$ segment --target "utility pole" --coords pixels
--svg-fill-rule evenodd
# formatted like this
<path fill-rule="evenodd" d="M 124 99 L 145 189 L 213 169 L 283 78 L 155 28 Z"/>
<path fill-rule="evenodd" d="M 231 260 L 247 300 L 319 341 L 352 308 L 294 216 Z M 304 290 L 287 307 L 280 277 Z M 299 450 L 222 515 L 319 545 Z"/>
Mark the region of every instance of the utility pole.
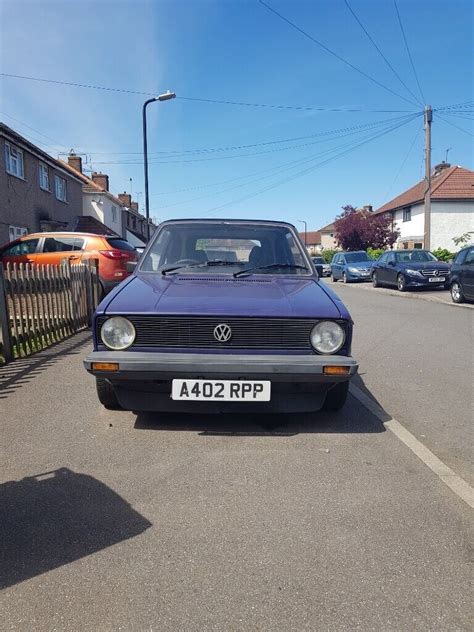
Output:
<path fill-rule="evenodd" d="M 427 105 L 424 112 L 425 140 L 425 183 L 424 206 L 424 249 L 429 250 L 431 246 L 430 242 L 431 240 L 431 128 L 433 115 L 431 106 Z"/>

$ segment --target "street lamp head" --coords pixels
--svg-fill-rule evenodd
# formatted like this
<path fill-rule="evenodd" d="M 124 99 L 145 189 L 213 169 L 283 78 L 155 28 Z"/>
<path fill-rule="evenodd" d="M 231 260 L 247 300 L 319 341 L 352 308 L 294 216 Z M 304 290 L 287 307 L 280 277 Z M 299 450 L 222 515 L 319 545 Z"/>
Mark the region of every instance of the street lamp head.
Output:
<path fill-rule="evenodd" d="M 158 96 L 157 99 L 159 101 L 164 101 L 176 98 L 176 94 L 173 92 L 167 91 L 167 92 Z"/>

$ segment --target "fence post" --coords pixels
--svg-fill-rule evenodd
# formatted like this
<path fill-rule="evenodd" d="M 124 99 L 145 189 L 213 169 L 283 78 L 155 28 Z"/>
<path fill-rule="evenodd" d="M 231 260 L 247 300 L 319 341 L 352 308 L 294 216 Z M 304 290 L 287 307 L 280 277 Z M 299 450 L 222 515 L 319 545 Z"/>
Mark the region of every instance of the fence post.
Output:
<path fill-rule="evenodd" d="M 3 355 L 7 363 L 13 360 L 13 351 L 10 330 L 10 322 L 6 291 L 5 282 L 2 264 L 0 262 L 0 330 L 3 349 Z"/>

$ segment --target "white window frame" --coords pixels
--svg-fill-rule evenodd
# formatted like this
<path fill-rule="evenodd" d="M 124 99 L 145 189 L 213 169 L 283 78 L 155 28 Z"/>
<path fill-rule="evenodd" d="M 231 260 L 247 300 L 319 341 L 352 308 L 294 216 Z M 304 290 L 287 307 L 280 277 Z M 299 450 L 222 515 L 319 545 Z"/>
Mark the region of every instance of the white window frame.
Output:
<path fill-rule="evenodd" d="M 55 175 L 55 191 L 56 199 L 63 202 L 67 203 L 67 180 L 61 176 Z M 62 182 L 64 183 L 63 196 L 61 194 L 62 192 L 59 187 L 61 181 Z"/>
<path fill-rule="evenodd" d="M 15 240 L 24 235 L 28 234 L 28 230 L 26 227 L 22 226 L 13 225 L 9 225 L 9 241 L 11 242 Z"/>
<path fill-rule="evenodd" d="M 38 173 L 39 171 L 39 185 L 41 189 L 48 192 L 50 191 L 49 176 L 49 170 L 47 165 L 43 162 L 39 162 Z"/>
<path fill-rule="evenodd" d="M 8 142 L 5 142 L 5 160 L 6 172 L 11 175 L 24 180 L 24 152 L 16 146 Z M 12 155 L 16 153 L 16 157 Z"/>
<path fill-rule="evenodd" d="M 111 212 L 112 222 L 115 223 L 117 222 L 117 207 L 114 205 L 112 205 L 111 208 Z"/>
<path fill-rule="evenodd" d="M 409 207 L 404 207 L 402 213 L 402 218 L 403 222 L 407 222 L 411 221 L 411 210 L 412 212 L 411 206 L 407 206 Z"/>

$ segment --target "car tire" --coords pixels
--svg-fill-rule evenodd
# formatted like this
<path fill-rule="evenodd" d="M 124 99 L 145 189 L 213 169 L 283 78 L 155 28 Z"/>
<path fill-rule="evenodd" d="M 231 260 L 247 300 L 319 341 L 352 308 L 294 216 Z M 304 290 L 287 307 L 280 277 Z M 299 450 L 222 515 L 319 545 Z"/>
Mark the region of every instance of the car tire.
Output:
<path fill-rule="evenodd" d="M 401 292 L 407 291 L 406 290 L 406 280 L 403 274 L 398 274 L 397 279 L 397 289 Z"/>
<path fill-rule="evenodd" d="M 328 411 L 337 411 L 341 409 L 345 404 L 347 399 L 349 388 L 349 381 L 346 381 L 335 384 L 327 393 L 323 407 L 323 410 Z"/>
<path fill-rule="evenodd" d="M 376 272 L 373 272 L 372 277 L 372 283 L 374 288 L 376 288 L 381 287 L 381 286 L 377 278 L 377 276 Z"/>
<path fill-rule="evenodd" d="M 344 284 L 348 283 L 348 281 L 347 277 L 346 272 L 343 272 L 342 276 L 342 280 Z"/>
<path fill-rule="evenodd" d="M 338 280 L 334 277 L 333 273 L 331 277 L 332 281 L 332 282 L 336 283 L 337 281 Z"/>
<path fill-rule="evenodd" d="M 458 304 L 464 302 L 464 297 L 461 285 L 458 281 L 453 281 L 450 287 L 450 289 L 451 297 L 453 302 Z"/>
<path fill-rule="evenodd" d="M 122 410 L 122 409 L 117 399 L 114 388 L 110 382 L 104 378 L 96 378 L 96 388 L 98 397 L 100 402 L 106 409 L 111 410 Z"/>

